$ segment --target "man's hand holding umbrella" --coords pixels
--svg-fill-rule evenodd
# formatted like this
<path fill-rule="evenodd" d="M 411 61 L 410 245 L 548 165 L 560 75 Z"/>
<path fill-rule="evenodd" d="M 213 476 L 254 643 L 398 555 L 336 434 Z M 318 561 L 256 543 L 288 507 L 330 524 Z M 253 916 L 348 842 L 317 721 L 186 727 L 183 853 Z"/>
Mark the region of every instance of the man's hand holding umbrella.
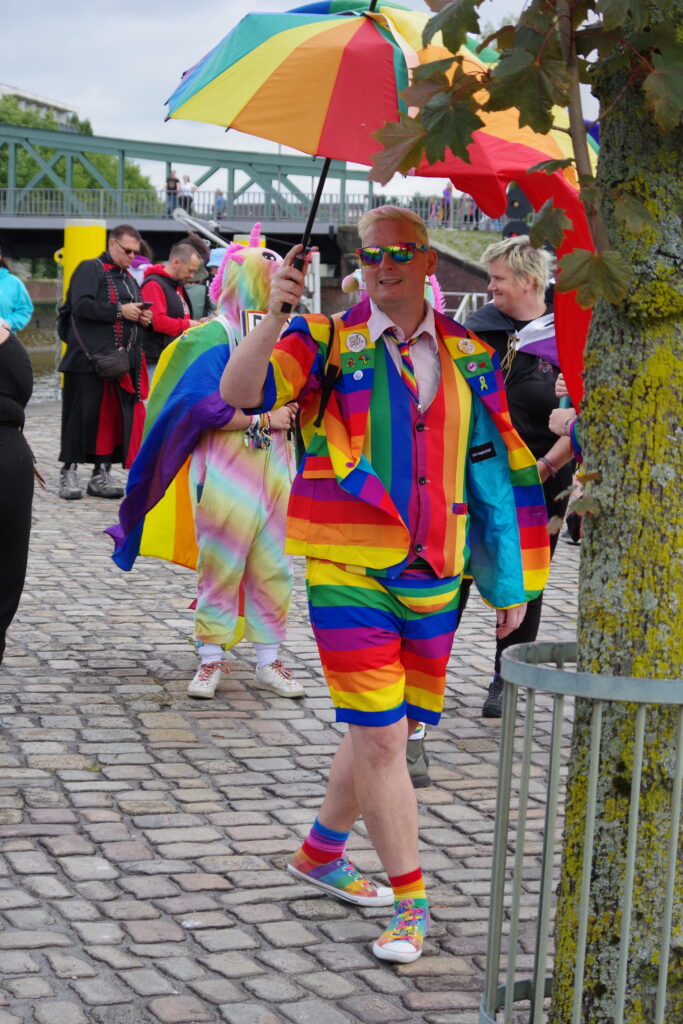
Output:
<path fill-rule="evenodd" d="M 297 243 L 287 254 L 282 265 L 272 278 L 268 310 L 266 315 L 237 347 L 224 370 L 220 387 L 221 398 L 229 404 L 242 408 L 257 408 L 261 403 L 263 395 L 263 385 L 272 351 L 289 316 L 289 312 L 283 310 L 283 305 L 295 310 L 303 295 L 306 270 L 294 267 L 294 259 L 305 248 Z"/>

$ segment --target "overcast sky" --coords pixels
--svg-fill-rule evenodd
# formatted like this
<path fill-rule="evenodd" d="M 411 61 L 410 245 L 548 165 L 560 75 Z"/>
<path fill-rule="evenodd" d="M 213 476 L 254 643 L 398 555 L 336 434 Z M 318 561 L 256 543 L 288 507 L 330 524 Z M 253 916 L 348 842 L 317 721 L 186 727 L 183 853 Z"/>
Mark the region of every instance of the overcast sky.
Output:
<path fill-rule="evenodd" d="M 236 132 L 225 133 L 222 127 L 176 120 L 164 123 L 165 101 L 174 90 L 184 70 L 192 66 L 249 11 L 283 11 L 297 5 L 297 0 L 214 0 L 196 5 L 189 0 L 118 0 L 117 4 L 95 0 L 87 4 L 80 0 L 2 0 L 2 58 L 0 62 L 0 82 L 47 96 L 75 109 L 79 116 L 90 120 L 96 135 L 245 150 L 278 151 L 276 146 Z M 508 14 L 522 6 L 522 0 L 487 0 L 480 6 L 481 21 L 499 25 Z M 144 165 L 156 185 L 161 183 L 164 174 L 161 165 Z M 406 7 L 427 12 L 427 5 L 421 0 L 400 0 Z M 197 173 L 196 168 L 177 166 L 179 173 Z M 398 191 L 396 178 L 386 191 Z M 406 182 L 409 191 L 416 186 Z"/>

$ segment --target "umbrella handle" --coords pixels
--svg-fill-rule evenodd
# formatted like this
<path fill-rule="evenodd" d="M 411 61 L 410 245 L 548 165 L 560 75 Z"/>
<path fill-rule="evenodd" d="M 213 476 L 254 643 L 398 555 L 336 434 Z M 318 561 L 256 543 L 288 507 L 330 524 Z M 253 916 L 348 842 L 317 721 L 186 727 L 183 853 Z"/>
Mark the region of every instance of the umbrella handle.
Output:
<path fill-rule="evenodd" d="M 298 270 L 303 270 L 306 264 L 306 256 L 310 249 L 308 246 L 303 252 L 296 255 L 292 262 L 293 267 Z M 283 303 L 281 307 L 281 312 L 286 313 L 291 312 L 293 307 L 290 303 Z"/>

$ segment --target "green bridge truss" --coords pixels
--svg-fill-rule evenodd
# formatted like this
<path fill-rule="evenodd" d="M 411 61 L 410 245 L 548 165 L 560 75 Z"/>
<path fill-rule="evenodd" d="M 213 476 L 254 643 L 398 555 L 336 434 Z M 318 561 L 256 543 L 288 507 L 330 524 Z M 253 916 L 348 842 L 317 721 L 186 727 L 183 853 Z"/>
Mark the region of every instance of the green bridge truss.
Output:
<path fill-rule="evenodd" d="M 0 123 L 0 154 L 6 154 L 6 177 L 0 184 L 0 216 L 93 216 L 100 212 L 132 213 L 136 216 L 159 217 L 162 191 L 150 201 L 150 193 L 125 189 L 124 169 L 126 160 L 148 160 L 164 165 L 164 181 L 174 165 L 192 165 L 200 171 L 192 180 L 198 189 L 217 172 L 226 171 L 225 189 L 228 216 L 232 215 L 236 203 L 252 189 L 262 191 L 277 208 L 282 219 L 300 219 L 302 207 L 310 202 L 310 197 L 291 178 L 305 176 L 316 177 L 322 161 L 306 156 L 236 151 L 85 135 L 66 131 L 24 127 Z M 337 201 L 340 214 L 345 206 L 348 181 L 367 181 L 367 171 L 349 169 L 343 161 L 332 161 L 328 177 L 339 182 Z M 73 170 L 76 163 L 81 164 L 100 185 L 99 189 L 78 189 L 73 186 Z M 110 180 L 91 162 L 93 154 L 105 154 L 116 159 L 115 181 Z M 20 150 L 29 157 L 32 176 L 19 187 L 17 183 L 17 160 Z M 236 189 L 234 176 L 241 171 L 246 178 Z M 94 191 L 99 194 L 99 210 L 91 208 Z M 372 182 L 368 190 L 372 195 Z"/>

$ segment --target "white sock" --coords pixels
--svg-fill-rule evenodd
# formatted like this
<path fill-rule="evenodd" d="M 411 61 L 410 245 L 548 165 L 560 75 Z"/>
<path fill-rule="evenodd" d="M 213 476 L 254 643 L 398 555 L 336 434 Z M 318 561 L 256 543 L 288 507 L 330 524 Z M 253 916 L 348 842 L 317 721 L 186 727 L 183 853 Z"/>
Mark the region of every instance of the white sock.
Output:
<path fill-rule="evenodd" d="M 252 643 L 256 656 L 256 669 L 259 670 L 273 663 L 278 657 L 279 643 L 272 644 Z"/>
<path fill-rule="evenodd" d="M 197 644 L 198 651 L 202 665 L 209 663 L 218 662 L 222 660 L 223 652 L 221 646 L 217 644 L 198 641 Z"/>
<path fill-rule="evenodd" d="M 424 723 L 419 723 L 415 729 L 408 737 L 409 741 L 412 740 L 418 740 L 423 739 L 426 734 L 426 727 Z"/>

